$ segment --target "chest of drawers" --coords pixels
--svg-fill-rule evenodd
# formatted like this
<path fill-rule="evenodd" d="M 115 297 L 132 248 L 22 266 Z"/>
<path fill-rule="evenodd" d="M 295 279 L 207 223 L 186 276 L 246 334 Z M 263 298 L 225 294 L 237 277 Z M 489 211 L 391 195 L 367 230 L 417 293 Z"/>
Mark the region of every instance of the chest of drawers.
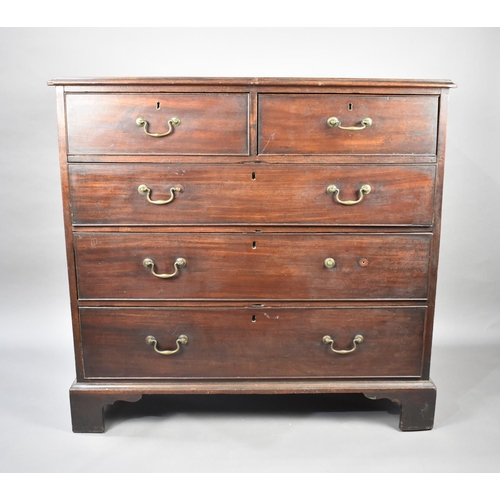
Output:
<path fill-rule="evenodd" d="M 140 78 L 58 79 L 48 82 L 56 87 L 61 173 L 77 379 L 69 390 L 74 432 L 103 432 L 103 407 L 118 400 L 137 401 L 145 394 L 207 394 L 360 393 L 370 398 L 388 398 L 401 404 L 400 429 L 421 430 L 433 427 L 436 389 L 429 377 L 438 256 L 448 90 L 455 85 L 449 81 L 392 80 L 203 78 L 195 79 Z"/>

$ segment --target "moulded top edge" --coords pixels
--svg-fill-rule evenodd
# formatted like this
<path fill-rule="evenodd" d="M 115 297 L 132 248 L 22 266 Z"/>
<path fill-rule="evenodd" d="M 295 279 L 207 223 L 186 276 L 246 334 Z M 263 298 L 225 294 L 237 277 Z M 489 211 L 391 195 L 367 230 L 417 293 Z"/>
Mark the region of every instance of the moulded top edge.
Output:
<path fill-rule="evenodd" d="M 458 86 L 450 80 L 393 79 L 378 79 L 361 78 L 357 79 L 343 78 L 272 78 L 268 77 L 262 78 L 239 78 L 225 77 L 221 78 L 209 77 L 190 78 L 186 77 L 112 77 L 104 78 L 84 77 L 80 78 L 72 77 L 68 78 L 55 78 L 47 82 L 48 85 L 123 85 L 201 85 L 205 84 L 216 85 L 275 86 L 293 85 L 300 86 L 335 86 L 339 87 L 346 86 L 358 86 L 375 87 L 379 86 L 390 87 L 416 87 L 453 88 Z"/>

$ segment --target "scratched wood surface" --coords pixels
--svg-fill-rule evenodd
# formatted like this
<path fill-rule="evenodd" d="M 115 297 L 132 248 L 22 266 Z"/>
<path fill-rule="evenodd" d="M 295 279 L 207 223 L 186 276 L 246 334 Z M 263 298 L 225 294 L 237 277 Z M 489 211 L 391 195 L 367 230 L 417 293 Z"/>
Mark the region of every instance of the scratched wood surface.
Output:
<path fill-rule="evenodd" d="M 75 233 L 75 246 L 80 298 L 97 299 L 226 299 L 285 300 L 372 299 L 376 298 L 421 299 L 426 297 L 429 255 L 431 238 L 429 234 L 365 234 L 361 235 L 323 234 L 211 234 L 125 234 L 97 233 Z M 179 269 L 178 275 L 167 280 L 152 276 L 150 269 L 142 265 L 145 258 L 153 259 L 157 274 L 173 274 L 176 258 L 185 258 L 188 266 Z M 337 263 L 332 269 L 325 268 L 324 260 L 332 257 Z"/>
<path fill-rule="evenodd" d="M 115 225 L 150 225 L 291 224 L 302 226 L 318 225 L 405 225 L 426 226 L 432 225 L 435 165 L 398 166 L 356 165 L 329 165 L 312 168 L 302 165 L 221 165 L 208 168 L 203 164 L 174 165 L 112 164 L 71 164 L 69 170 L 74 224 Z M 327 194 L 326 187 L 335 184 L 340 190 L 339 201 L 354 201 L 359 199 L 361 186 L 368 184 L 372 190 L 358 204 L 347 206 L 335 201 L 334 196 Z M 144 183 L 151 189 L 150 199 L 154 201 L 170 199 L 172 186 L 181 189 L 172 202 L 165 205 L 153 205 L 136 189 Z"/>
<path fill-rule="evenodd" d="M 298 377 L 303 378 L 360 377 L 365 378 L 388 377 L 419 377 L 421 370 L 422 346 L 422 327 L 425 316 L 425 307 L 409 308 L 270 308 L 265 311 L 237 308 L 184 309 L 180 308 L 86 308 L 82 310 L 82 331 L 86 378 L 174 378 L 193 377 L 226 379 L 243 377 L 264 378 Z M 159 350 L 176 350 L 176 338 L 185 334 L 189 339 L 174 355 L 157 354 L 145 338 L 154 335 Z M 335 354 L 321 339 L 328 334 L 334 341 L 333 347 L 338 350 L 351 350 L 355 335 L 363 335 L 363 340 L 350 355 Z"/>
<path fill-rule="evenodd" d="M 356 392 L 374 399 L 385 397 L 401 403 L 401 430 L 432 429 L 436 389 L 429 376 L 435 302 L 445 148 L 448 90 L 456 85 L 448 80 L 327 79 L 295 78 L 57 78 L 48 83 L 57 89 L 60 160 L 77 379 L 70 391 L 73 428 L 75 432 L 103 432 L 103 406 L 118 400 L 137 401 L 142 394 Z M 161 356 L 145 341 L 146 335 L 155 335 L 160 349 L 173 350 L 181 332 L 190 339 L 174 356 Z M 340 188 L 339 199 L 355 201 L 363 184 L 370 184 L 371 191 L 360 203 L 345 207 L 325 191 L 331 183 Z M 171 186 L 181 188 L 172 203 L 155 206 L 137 192 L 138 184 L 148 184 L 153 200 L 168 198 Z M 146 257 L 154 260 L 156 273 L 171 273 L 179 256 L 188 262 L 172 279 L 157 278 L 142 263 Z M 135 123 L 138 117 L 148 120 L 148 132 L 163 133 L 174 115 L 182 122 L 165 138 L 150 137 Z M 365 338 L 350 354 L 337 355 L 321 339 L 327 334 L 333 338 L 337 349 L 351 350 L 355 334 Z M 346 130 L 326 124 L 330 116 L 338 117 L 343 127 L 359 127 L 363 118 L 370 117 L 374 124 L 362 130 Z M 323 265 L 328 257 L 336 260 L 333 269 Z"/>

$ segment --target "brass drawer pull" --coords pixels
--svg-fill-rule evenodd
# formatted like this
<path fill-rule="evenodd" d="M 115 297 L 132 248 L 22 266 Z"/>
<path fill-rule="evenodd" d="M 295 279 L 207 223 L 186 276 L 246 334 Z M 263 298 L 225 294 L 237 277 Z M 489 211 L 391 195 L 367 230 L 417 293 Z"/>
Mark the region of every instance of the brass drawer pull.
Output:
<path fill-rule="evenodd" d="M 150 345 L 153 345 L 154 351 L 162 355 L 171 355 L 177 353 L 180 349 L 181 344 L 185 345 L 186 344 L 188 343 L 188 337 L 185 335 L 181 335 L 176 339 L 176 343 L 177 347 L 175 350 L 171 351 L 162 351 L 157 348 L 157 341 L 155 337 L 154 336 L 150 336 L 146 337 L 146 343 Z"/>
<path fill-rule="evenodd" d="M 155 265 L 153 260 L 149 258 L 143 259 L 143 264 L 145 268 L 151 267 L 151 274 L 159 278 L 166 279 L 174 277 L 179 274 L 179 268 L 186 267 L 187 263 L 184 258 L 178 258 L 174 263 L 174 272 L 171 274 L 157 274 L 154 269 Z"/>
<path fill-rule="evenodd" d="M 170 193 L 171 195 L 169 199 L 165 200 L 161 200 L 153 201 L 150 196 L 151 190 L 146 184 L 142 184 L 138 186 L 138 190 L 139 194 L 144 195 L 147 197 L 148 202 L 158 205 L 162 205 L 170 203 L 175 199 L 175 193 L 181 192 L 181 187 L 174 187 L 170 188 Z"/>
<path fill-rule="evenodd" d="M 359 196 L 357 200 L 351 201 L 344 201 L 339 199 L 340 190 L 337 186 L 333 185 L 329 185 L 326 190 L 327 194 L 333 195 L 335 199 L 339 204 L 348 205 L 353 205 L 358 203 L 362 201 L 363 197 L 371 192 L 371 186 L 365 183 L 359 190 Z"/>
<path fill-rule="evenodd" d="M 336 263 L 336 261 L 332 258 L 326 258 L 324 262 L 324 266 L 329 269 L 331 269 L 335 267 Z"/>
<path fill-rule="evenodd" d="M 322 340 L 324 344 L 331 344 L 330 346 L 332 351 L 338 354 L 346 354 L 351 353 L 356 350 L 356 348 L 358 343 L 362 343 L 364 339 L 362 335 L 356 335 L 353 340 L 353 348 L 349 350 L 337 350 L 333 348 L 334 341 L 329 335 L 325 335 Z"/>
<path fill-rule="evenodd" d="M 349 127 L 345 127 L 341 125 L 341 121 L 336 117 L 331 117 L 327 119 L 328 126 L 334 128 L 336 127 L 340 129 L 347 130 L 355 131 L 364 129 L 372 126 L 373 122 L 372 118 L 366 117 L 361 120 L 361 126 L 359 127 L 353 126 Z"/>
<path fill-rule="evenodd" d="M 137 118 L 136 123 L 138 126 L 143 127 L 144 131 L 148 136 L 155 137 L 164 137 L 169 135 L 173 131 L 173 127 L 180 125 L 180 119 L 176 117 L 173 117 L 167 121 L 169 128 L 166 133 L 152 133 L 148 132 L 147 127 L 148 127 L 148 123 L 145 119 L 141 118 Z"/>

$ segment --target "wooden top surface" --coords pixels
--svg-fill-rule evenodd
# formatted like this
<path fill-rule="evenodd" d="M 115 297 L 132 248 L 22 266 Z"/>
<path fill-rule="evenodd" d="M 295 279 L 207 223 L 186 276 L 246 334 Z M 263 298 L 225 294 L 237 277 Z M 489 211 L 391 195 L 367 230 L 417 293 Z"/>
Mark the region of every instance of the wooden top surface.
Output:
<path fill-rule="evenodd" d="M 258 86 L 281 86 L 292 85 L 297 86 L 340 87 L 352 86 L 361 87 L 394 87 L 453 88 L 457 86 L 450 80 L 384 79 L 378 79 L 358 78 L 354 79 L 346 78 L 272 78 L 268 77 L 260 78 L 226 77 L 222 78 L 210 77 L 197 78 L 191 77 L 107 77 L 103 78 L 89 77 L 72 77 L 68 78 L 54 78 L 46 83 L 50 85 L 90 85 L 170 85 L 213 85 Z"/>

